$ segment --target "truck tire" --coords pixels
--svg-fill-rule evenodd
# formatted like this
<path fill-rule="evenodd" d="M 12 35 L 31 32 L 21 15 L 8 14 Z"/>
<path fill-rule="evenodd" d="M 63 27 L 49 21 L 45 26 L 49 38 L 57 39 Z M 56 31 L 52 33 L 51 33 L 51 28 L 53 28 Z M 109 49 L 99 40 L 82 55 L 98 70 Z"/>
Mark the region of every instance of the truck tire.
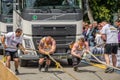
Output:
<path fill-rule="evenodd" d="M 3 49 L 0 49 L 0 55 L 1 55 L 5 54 L 3 53 Z"/>
<path fill-rule="evenodd" d="M 28 61 L 26 60 L 20 60 L 20 67 L 26 67 L 28 63 Z"/>
<path fill-rule="evenodd" d="M 72 59 L 67 59 L 68 65 L 73 65 L 73 63 Z"/>

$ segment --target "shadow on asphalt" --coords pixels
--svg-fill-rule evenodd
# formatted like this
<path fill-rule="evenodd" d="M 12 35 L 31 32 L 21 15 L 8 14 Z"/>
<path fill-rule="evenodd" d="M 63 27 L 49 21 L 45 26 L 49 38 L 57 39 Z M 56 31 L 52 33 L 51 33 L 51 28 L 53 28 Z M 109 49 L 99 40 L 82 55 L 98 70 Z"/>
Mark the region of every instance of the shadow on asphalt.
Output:
<path fill-rule="evenodd" d="M 36 74 L 38 73 L 21 73 L 18 75 L 27 75 Z"/>
<path fill-rule="evenodd" d="M 57 62 L 59 62 L 62 67 L 67 68 L 65 67 L 69 68 L 72 68 L 73 66 L 68 64 L 67 61 L 63 60 L 57 60 Z M 28 68 L 38 68 L 38 62 L 37 61 L 35 62 L 29 62 L 27 66 L 24 67 Z M 91 65 L 81 62 L 81 64 L 80 62 L 78 66 L 81 67 L 91 66 Z M 56 64 L 53 62 L 52 61 L 50 67 L 52 68 L 56 68 Z M 45 62 L 44 61 L 43 68 L 45 66 Z"/>
<path fill-rule="evenodd" d="M 46 73 L 54 73 L 61 74 L 65 72 L 61 71 L 57 70 L 59 71 L 49 71 Z"/>
<path fill-rule="evenodd" d="M 80 73 L 84 72 L 95 73 L 96 71 L 83 69 L 84 70 L 79 70 L 75 72 L 80 72 Z"/>

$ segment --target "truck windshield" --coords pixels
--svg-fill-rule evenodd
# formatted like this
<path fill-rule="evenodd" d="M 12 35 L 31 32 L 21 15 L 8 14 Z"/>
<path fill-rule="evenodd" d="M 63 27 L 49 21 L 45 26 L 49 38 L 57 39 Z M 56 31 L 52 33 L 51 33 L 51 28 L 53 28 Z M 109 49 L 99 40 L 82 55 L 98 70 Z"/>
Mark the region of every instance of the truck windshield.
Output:
<path fill-rule="evenodd" d="M 29 8 L 39 8 L 43 6 L 70 6 L 71 7 L 78 6 L 79 3 L 78 0 L 23 0 L 24 2 L 24 7 Z"/>
<path fill-rule="evenodd" d="M 1 13 L 5 15 L 12 15 L 13 11 L 13 3 L 12 5 L 13 1 L 14 0 L 2 0 L 1 3 Z"/>

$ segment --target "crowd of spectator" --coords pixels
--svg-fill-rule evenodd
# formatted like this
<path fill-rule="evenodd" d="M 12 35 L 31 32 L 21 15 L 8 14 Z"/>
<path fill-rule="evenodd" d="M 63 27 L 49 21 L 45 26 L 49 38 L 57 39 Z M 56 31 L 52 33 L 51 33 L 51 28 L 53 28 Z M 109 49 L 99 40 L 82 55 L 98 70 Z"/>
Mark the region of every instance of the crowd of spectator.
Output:
<path fill-rule="evenodd" d="M 88 41 L 90 47 L 93 47 L 102 43 L 103 43 L 103 39 L 102 41 L 100 32 L 103 26 L 101 21 L 99 24 L 97 21 L 93 21 L 95 22 L 88 24 L 90 23 L 84 22 L 83 23 L 83 33 L 82 33 L 84 36 L 86 41 Z M 114 28 L 115 26 L 118 30 L 118 34 L 119 46 L 120 48 L 120 20 L 119 19 L 115 21 L 115 23 Z M 111 25 L 110 22 L 109 24 Z"/>

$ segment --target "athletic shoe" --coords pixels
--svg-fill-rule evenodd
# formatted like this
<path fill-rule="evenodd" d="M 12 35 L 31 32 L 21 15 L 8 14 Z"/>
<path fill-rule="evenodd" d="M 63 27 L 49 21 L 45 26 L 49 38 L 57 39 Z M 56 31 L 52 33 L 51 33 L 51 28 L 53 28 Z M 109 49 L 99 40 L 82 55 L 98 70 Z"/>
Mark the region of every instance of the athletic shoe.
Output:
<path fill-rule="evenodd" d="M 45 65 L 45 72 L 48 72 L 49 65 Z"/>
<path fill-rule="evenodd" d="M 109 67 L 105 69 L 105 73 L 110 73 L 114 72 L 114 69 L 110 67 Z"/>
<path fill-rule="evenodd" d="M 110 68 L 108 72 L 109 73 L 115 72 L 114 71 L 114 69 L 112 68 Z"/>
<path fill-rule="evenodd" d="M 78 71 L 78 67 L 73 67 L 74 72 L 75 71 Z"/>
<path fill-rule="evenodd" d="M 41 71 L 42 67 L 43 66 L 39 64 L 39 69 L 38 67 L 39 71 Z"/>
<path fill-rule="evenodd" d="M 17 75 L 19 75 L 19 72 L 16 68 L 15 73 Z"/>
<path fill-rule="evenodd" d="M 109 69 L 111 68 L 109 67 L 107 68 L 106 68 L 104 72 L 107 73 L 108 73 Z"/>

